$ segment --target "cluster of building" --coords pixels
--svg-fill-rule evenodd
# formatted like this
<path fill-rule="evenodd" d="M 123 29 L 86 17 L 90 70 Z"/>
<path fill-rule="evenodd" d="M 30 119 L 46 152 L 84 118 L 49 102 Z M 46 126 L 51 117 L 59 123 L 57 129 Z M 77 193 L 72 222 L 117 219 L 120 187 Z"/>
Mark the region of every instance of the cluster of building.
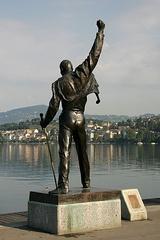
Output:
<path fill-rule="evenodd" d="M 45 138 L 44 134 L 40 130 L 36 129 L 20 129 L 16 130 L 11 130 L 1 131 L 1 140 L 2 138 L 4 142 L 32 142 L 37 141 L 39 142 L 44 140 Z"/>
<path fill-rule="evenodd" d="M 90 120 L 86 125 L 86 130 L 88 141 L 89 142 L 102 142 L 111 141 L 119 136 L 123 134 L 125 137 L 125 131 L 124 127 L 112 129 L 112 126 L 110 122 L 100 122 L 100 124 L 93 122 L 95 121 Z M 45 136 L 42 130 L 38 128 L 33 128 L 35 129 L 24 129 L 12 130 L 0 131 L 1 139 L 6 142 L 41 142 L 45 141 Z M 56 142 L 58 138 L 58 124 L 56 127 L 48 129 L 49 136 L 51 140 Z"/>
<path fill-rule="evenodd" d="M 126 131 L 127 127 L 118 127 L 115 123 L 113 128 L 112 125 L 113 127 L 112 123 L 108 122 L 101 122 L 101 124 L 95 123 L 94 123 L 91 119 L 87 125 L 86 132 L 87 130 L 88 141 L 91 142 L 102 142 L 113 141 L 121 136 L 123 136 L 125 139 L 126 133 Z"/>
<path fill-rule="evenodd" d="M 143 143 L 160 143 L 160 116 L 146 116 L 142 117 L 125 120 L 117 121 L 117 122 L 105 120 L 101 120 L 87 119 L 86 122 L 86 127 L 87 141 L 91 143 L 119 142 L 122 143 L 126 142 Z M 0 129 L 0 142 L 42 142 L 46 141 L 45 135 L 42 130 L 39 124 L 39 117 L 38 119 L 34 119 L 30 121 L 22 122 L 18 124 L 10 124 L 2 125 Z M 58 120 L 54 120 L 47 128 L 47 130 L 49 135 L 49 139 L 53 142 L 58 142 Z"/>

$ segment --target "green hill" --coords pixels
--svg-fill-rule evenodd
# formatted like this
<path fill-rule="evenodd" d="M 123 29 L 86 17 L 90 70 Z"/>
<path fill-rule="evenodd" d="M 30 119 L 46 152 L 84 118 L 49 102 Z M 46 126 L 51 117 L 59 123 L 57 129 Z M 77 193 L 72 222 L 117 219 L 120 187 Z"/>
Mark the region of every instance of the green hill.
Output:
<path fill-rule="evenodd" d="M 31 120 L 35 118 L 39 118 L 39 114 L 42 112 L 43 113 L 45 113 L 47 109 L 47 106 L 43 105 L 35 105 L 37 106 L 32 106 L 26 107 L 15 109 L 8 111 L 4 112 L 0 112 L 0 124 L 11 123 L 18 123 L 22 121 Z"/>

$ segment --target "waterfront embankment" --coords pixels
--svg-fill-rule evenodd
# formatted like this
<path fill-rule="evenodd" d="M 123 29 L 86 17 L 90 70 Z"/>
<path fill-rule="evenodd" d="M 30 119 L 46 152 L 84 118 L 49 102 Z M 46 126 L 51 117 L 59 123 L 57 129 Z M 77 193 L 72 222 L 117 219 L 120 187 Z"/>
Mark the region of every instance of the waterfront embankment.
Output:
<path fill-rule="evenodd" d="M 37 239 L 44 240 L 64 240 L 68 239 L 73 240 L 71 239 L 88 240 L 94 239 L 101 240 L 143 240 L 141 239 L 150 240 L 160 240 L 160 201 L 158 202 L 151 201 L 146 203 L 146 206 L 148 214 L 148 220 L 142 221 L 131 222 L 127 221 L 122 221 L 122 225 L 120 228 L 105 230 L 95 231 L 83 234 L 77 234 L 62 236 L 58 236 L 50 234 L 32 230 L 27 227 L 27 217 L 25 213 L 17 217 L 14 215 L 10 216 L 11 221 L 9 223 L 9 215 L 6 222 L 3 226 L 2 221 L 0 224 L 0 239 L 7 240 L 32 240 L 30 239 L 39 240 Z M 19 222 L 16 222 L 15 219 L 18 219 Z"/>

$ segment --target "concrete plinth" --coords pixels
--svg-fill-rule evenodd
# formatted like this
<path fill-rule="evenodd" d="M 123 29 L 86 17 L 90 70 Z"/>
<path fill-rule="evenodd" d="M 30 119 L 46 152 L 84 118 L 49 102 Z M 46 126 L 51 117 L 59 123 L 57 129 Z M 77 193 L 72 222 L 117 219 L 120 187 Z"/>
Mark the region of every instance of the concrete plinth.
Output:
<path fill-rule="evenodd" d="M 31 192 L 29 201 L 28 206 L 28 225 L 33 228 L 39 229 L 42 231 L 53 233 L 59 235 L 74 233 L 87 232 L 87 231 L 119 227 L 121 226 L 121 216 L 120 191 L 109 191 L 105 190 L 91 189 L 91 192 L 81 192 L 81 190 L 75 190 L 71 191 L 67 194 L 51 194 Z"/>

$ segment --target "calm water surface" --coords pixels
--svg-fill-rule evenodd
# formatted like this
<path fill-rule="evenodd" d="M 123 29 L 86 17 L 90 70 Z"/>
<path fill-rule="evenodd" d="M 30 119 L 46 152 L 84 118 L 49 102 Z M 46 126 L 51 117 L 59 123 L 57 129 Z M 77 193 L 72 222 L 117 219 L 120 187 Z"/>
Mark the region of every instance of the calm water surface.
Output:
<path fill-rule="evenodd" d="M 141 194 L 142 198 L 160 197 L 160 145 L 110 145 L 88 144 L 88 154 L 91 166 L 91 185 L 96 187 L 121 189 L 130 188 L 138 188 Z M 54 188 L 54 184 L 50 164 L 49 157 L 46 145 L 8 144 L 0 144 L 0 213 L 2 213 L 27 210 L 27 203 L 30 191 L 40 191 L 49 188 L 50 190 Z M 78 163 L 75 147 L 73 144 L 72 149 L 72 155 L 70 175 L 70 187 L 81 187 Z M 51 145 L 53 157 L 55 160 L 55 165 L 56 173 L 57 175 L 58 163 L 58 148 L 57 144 Z"/>

